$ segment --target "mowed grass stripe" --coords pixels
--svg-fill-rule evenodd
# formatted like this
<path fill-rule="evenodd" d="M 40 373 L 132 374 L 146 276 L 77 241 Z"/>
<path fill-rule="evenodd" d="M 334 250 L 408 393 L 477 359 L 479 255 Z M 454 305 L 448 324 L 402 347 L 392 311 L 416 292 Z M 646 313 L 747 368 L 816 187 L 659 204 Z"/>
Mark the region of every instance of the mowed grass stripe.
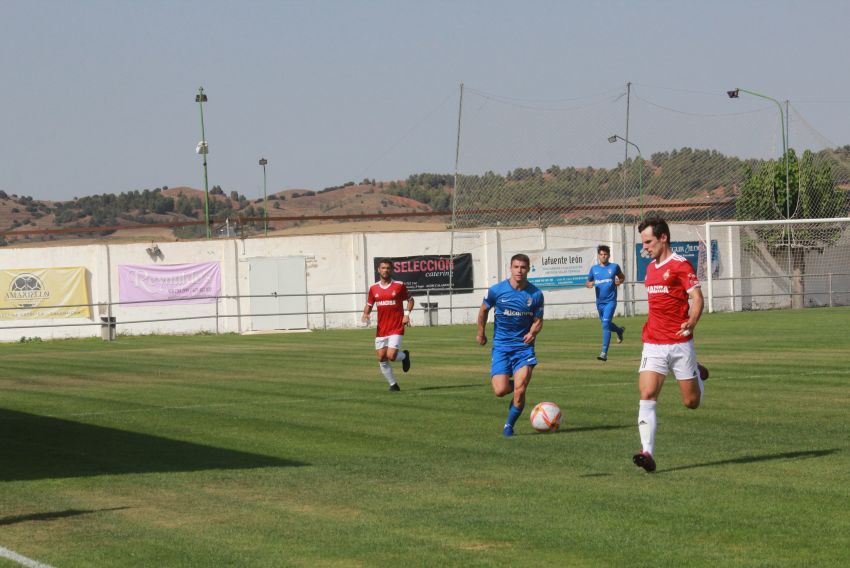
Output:
<path fill-rule="evenodd" d="M 474 343 L 475 326 L 412 328 L 404 342 L 414 356 L 411 374 L 395 366 L 403 392 L 388 394 L 372 350 L 372 331 L 361 330 L 254 336 L 124 337 L 113 343 L 88 340 L 0 345 L 0 421 L 5 433 L 0 440 L 0 524 L 4 546 L 53 565 L 284 566 L 497 566 L 540 562 L 561 566 L 647 565 L 676 566 L 843 566 L 850 543 L 847 400 L 850 339 L 838 332 L 850 322 L 848 308 L 706 315 L 697 331 L 697 351 L 712 372 L 703 409 L 683 409 L 671 377 L 659 402 L 658 473 L 647 476 L 629 462 L 638 444 L 636 375 L 643 318 L 618 318 L 627 328 L 625 344 L 612 346 L 608 363 L 595 361 L 601 331 L 597 320 L 547 321 L 537 347 L 540 363 L 529 391 L 529 401 L 554 400 L 565 412 L 563 431 L 546 436 L 533 433 L 524 414 L 514 440 L 500 438 L 508 401 L 494 398 L 488 388 L 489 350 Z"/>

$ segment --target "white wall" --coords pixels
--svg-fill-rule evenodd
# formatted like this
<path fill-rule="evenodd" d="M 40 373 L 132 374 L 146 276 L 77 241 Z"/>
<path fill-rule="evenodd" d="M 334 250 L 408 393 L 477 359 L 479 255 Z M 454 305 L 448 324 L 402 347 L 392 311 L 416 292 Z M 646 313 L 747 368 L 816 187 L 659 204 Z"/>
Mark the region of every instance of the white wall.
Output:
<path fill-rule="evenodd" d="M 514 253 L 609 244 L 613 260 L 622 266 L 629 280 L 635 276 L 634 245 L 638 240 L 634 227 L 627 227 L 624 258 L 620 224 L 538 228 L 534 229 L 490 229 L 457 233 L 441 232 L 361 233 L 157 243 L 163 256 L 155 261 L 145 252 L 150 243 L 0 249 L 0 268 L 11 269 L 81 266 L 90 272 L 91 302 L 96 305 L 91 319 L 28 320 L 20 322 L 0 321 L 0 341 L 18 341 L 22 336 L 43 338 L 100 337 L 100 317 L 110 310 L 117 319 L 119 333 L 138 334 L 159 333 L 250 332 L 250 299 L 236 297 L 249 294 L 249 261 L 254 258 L 302 256 L 306 258 L 309 326 L 314 329 L 358 326 L 368 288 L 373 282 L 372 258 L 385 256 L 442 255 L 468 253 L 472 255 L 475 293 L 430 297 L 430 301 L 439 304 L 439 323 L 474 323 L 485 289 L 505 278 L 508 259 Z M 119 305 L 117 266 L 123 264 L 175 264 L 220 261 L 223 298 L 212 304 L 157 306 Z M 593 291 L 584 288 L 546 292 L 547 318 L 596 317 Z M 623 290 L 618 312 L 645 313 L 645 294 L 640 285 Z M 698 240 L 700 226 L 676 225 L 671 227 L 675 240 Z M 426 324 L 424 311 L 416 308 L 413 318 L 415 326 Z M 731 259 L 724 257 L 724 267 L 731 267 Z M 429 299 L 419 295 L 418 305 Z M 45 327 L 22 329 L 39 324 Z"/>

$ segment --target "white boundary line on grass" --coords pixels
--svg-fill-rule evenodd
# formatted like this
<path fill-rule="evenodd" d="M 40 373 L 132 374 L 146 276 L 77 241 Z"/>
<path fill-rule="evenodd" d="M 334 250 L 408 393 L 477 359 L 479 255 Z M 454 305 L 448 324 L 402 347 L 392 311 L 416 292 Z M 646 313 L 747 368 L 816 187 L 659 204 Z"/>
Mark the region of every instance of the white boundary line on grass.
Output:
<path fill-rule="evenodd" d="M 0 545 L 0 557 L 11 560 L 29 568 L 53 568 L 52 566 L 37 561 L 21 555 Z"/>

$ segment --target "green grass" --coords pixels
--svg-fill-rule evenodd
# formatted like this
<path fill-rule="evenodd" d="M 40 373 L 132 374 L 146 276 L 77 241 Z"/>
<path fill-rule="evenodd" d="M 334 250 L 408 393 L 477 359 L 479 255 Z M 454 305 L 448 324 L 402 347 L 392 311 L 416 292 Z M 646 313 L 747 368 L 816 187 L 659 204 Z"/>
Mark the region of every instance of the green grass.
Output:
<path fill-rule="evenodd" d="M 524 413 L 514 439 L 500 437 L 508 401 L 495 398 L 488 389 L 489 351 L 475 344 L 473 326 L 411 329 L 404 345 L 414 353 L 411 374 L 397 372 L 403 392 L 390 394 L 375 362 L 369 330 L 255 336 L 123 337 L 113 343 L 85 340 L 0 345 L 0 546 L 55 566 L 573 566 L 845 566 L 850 555 L 850 308 L 705 315 L 697 334 L 697 353 L 712 372 L 702 409 L 685 410 L 671 378 L 659 401 L 658 472 L 648 475 L 631 464 L 631 454 L 638 448 L 636 375 L 643 318 L 617 320 L 627 326 L 625 344 L 612 347 L 608 363 L 596 362 L 600 333 L 597 320 L 547 321 L 536 348 L 540 362 L 529 390 L 529 404 L 548 399 L 560 404 L 566 419 L 559 434 L 534 434 Z"/>

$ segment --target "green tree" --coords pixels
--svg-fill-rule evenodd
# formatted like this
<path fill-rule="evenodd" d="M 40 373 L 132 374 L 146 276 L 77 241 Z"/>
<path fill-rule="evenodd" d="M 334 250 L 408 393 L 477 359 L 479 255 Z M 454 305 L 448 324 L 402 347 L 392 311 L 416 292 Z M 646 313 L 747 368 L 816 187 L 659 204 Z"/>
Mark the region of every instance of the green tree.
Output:
<path fill-rule="evenodd" d="M 844 209 L 845 197 L 836 187 L 831 160 L 818 158 L 809 150 L 804 151 L 802 159 L 798 159 L 793 149 L 789 149 L 783 160 L 762 162 L 757 168 L 747 166 L 745 180 L 740 189 L 740 195 L 736 203 L 736 216 L 738 220 L 818 219 L 840 216 Z M 801 308 L 804 304 L 804 282 L 806 254 L 812 251 L 821 252 L 840 238 L 842 229 L 835 225 L 772 225 L 744 227 L 741 238 L 745 248 L 776 266 L 791 268 L 792 307 Z"/>

